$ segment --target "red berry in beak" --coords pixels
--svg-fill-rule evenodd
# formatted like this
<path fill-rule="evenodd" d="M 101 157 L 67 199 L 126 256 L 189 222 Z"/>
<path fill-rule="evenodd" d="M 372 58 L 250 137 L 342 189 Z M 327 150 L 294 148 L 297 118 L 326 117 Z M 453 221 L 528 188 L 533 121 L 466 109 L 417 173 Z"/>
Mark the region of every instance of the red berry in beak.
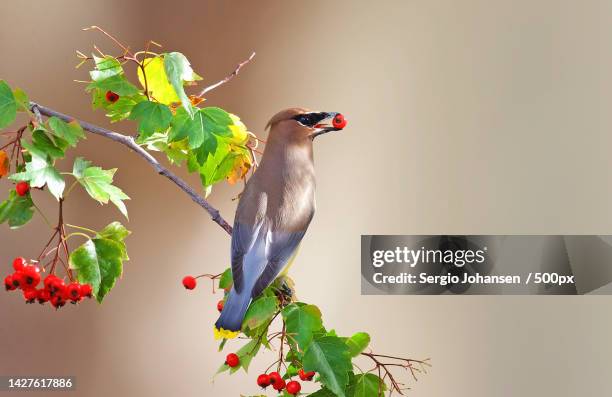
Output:
<path fill-rule="evenodd" d="M 257 379 L 257 383 L 260 387 L 265 388 L 271 384 L 271 380 L 269 375 L 265 374 L 260 374 Z"/>
<path fill-rule="evenodd" d="M 112 91 L 107 91 L 105 96 L 107 101 L 111 103 L 114 103 L 118 101 L 120 97 L 118 94 Z"/>
<path fill-rule="evenodd" d="M 29 192 L 30 188 L 29 184 L 27 182 L 23 181 L 17 183 L 15 188 L 18 195 L 22 197 L 26 195 Z"/>
<path fill-rule="evenodd" d="M 15 271 L 21 271 L 27 264 L 26 259 L 22 257 L 17 257 L 19 258 L 15 258 L 13 262 L 13 267 Z"/>
<path fill-rule="evenodd" d="M 189 290 L 193 290 L 196 287 L 197 283 L 195 278 L 191 276 L 187 276 L 183 278 L 182 282 L 185 288 Z"/>
<path fill-rule="evenodd" d="M 220 312 L 222 312 L 224 306 L 224 302 L 225 301 L 221 300 L 217 303 L 217 310 Z"/>
<path fill-rule="evenodd" d="M 332 122 L 332 126 L 337 129 L 342 129 L 347 125 L 347 121 L 342 114 L 337 114 L 334 118 Z"/>
<path fill-rule="evenodd" d="M 236 354 L 232 353 L 231 353 L 227 355 L 225 363 L 230 367 L 234 368 L 240 364 L 240 360 L 238 356 Z"/>
<path fill-rule="evenodd" d="M 299 382 L 295 381 L 290 381 L 286 386 L 286 391 L 290 394 L 294 395 L 298 394 L 301 390 L 301 386 Z"/>

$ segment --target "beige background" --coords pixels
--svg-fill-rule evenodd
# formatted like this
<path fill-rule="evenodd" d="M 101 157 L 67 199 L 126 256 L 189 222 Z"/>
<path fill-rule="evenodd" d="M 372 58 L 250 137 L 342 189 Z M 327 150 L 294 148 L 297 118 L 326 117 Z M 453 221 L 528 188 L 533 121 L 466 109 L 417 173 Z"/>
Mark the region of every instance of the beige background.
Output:
<path fill-rule="evenodd" d="M 611 298 L 607 297 L 461 297 L 360 296 L 359 253 L 360 234 L 611 233 L 612 123 L 612 3 L 604 1 L 439 1 L 354 2 L 234 1 L 56 1 L 0 2 L 0 77 L 26 90 L 33 99 L 87 120 L 106 123 L 101 113 L 91 113 L 82 86 L 71 80 L 87 78 L 84 70 L 74 71 L 74 49 L 89 50 L 93 42 L 110 51 L 113 47 L 101 35 L 78 29 L 95 23 L 105 27 L 136 47 L 151 38 L 186 54 L 208 83 L 221 78 L 254 49 L 259 55 L 234 82 L 210 95 L 209 102 L 239 114 L 253 131 L 261 133 L 269 117 L 282 108 L 295 105 L 344 112 L 351 121 L 346 132 L 317 140 L 318 211 L 293 270 L 300 298 L 320 305 L 328 325 L 345 334 L 360 330 L 371 332 L 374 350 L 419 358 L 432 357 L 435 367 L 408 392 L 415 396 L 612 396 Z M 119 167 L 117 181 L 130 196 L 130 257 L 123 279 L 101 307 L 91 302 L 54 313 L 46 307 L 25 306 L 17 295 L 2 294 L 0 301 L 0 375 L 77 375 L 79 396 L 223 396 L 256 393 L 254 375 L 272 361 L 272 356 L 256 360 L 252 374 L 210 379 L 222 359 L 212 339 L 211 326 L 217 314 L 207 285 L 189 294 L 178 284 L 183 274 L 221 271 L 228 263 L 229 238 L 199 208 L 133 154 L 111 142 L 91 136 L 78 152 L 104 167 Z M 36 256 L 50 231 L 38 220 L 16 233 L 0 228 L 0 258 L 4 275 L 14 255 Z M 71 198 L 67 211 L 68 221 L 96 228 L 121 217 L 113 207 L 101 208 L 79 192 Z M 230 219 L 233 213 L 235 188 L 218 187 L 210 200 Z M 47 213 L 54 214 L 54 204 L 45 194 L 34 194 Z M 132 134 L 131 124 L 115 127 Z"/>

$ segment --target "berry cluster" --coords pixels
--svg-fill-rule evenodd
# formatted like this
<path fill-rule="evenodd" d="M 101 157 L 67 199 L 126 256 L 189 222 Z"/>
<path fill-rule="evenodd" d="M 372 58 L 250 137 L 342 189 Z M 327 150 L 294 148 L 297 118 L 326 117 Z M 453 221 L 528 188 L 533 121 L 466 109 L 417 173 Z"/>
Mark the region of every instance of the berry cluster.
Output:
<path fill-rule="evenodd" d="M 271 386 L 276 390 L 280 392 L 285 389 L 288 394 L 297 395 L 301 390 L 301 386 L 300 382 L 296 381 L 291 381 L 287 382 L 282 378 L 278 372 L 272 372 L 269 374 L 262 374 L 258 376 L 257 381 L 257 385 L 265 389 L 266 387 Z M 299 378 L 303 381 L 311 381 L 316 373 L 310 372 L 306 373 L 303 369 L 300 369 L 298 373 Z"/>
<path fill-rule="evenodd" d="M 41 304 L 48 302 L 57 309 L 63 306 L 69 301 L 74 304 L 79 302 L 86 297 L 91 298 L 93 293 L 91 284 L 81 284 L 74 281 L 66 285 L 64 280 L 52 274 L 50 274 L 42 280 L 39 266 L 28 264 L 24 258 L 18 257 L 13 262 L 13 266 L 14 272 L 4 278 L 4 284 L 7 291 L 21 290 L 26 303 L 33 303 L 37 301 Z M 43 280 L 43 287 L 39 289 L 36 288 Z"/>
<path fill-rule="evenodd" d="M 264 389 L 271 385 L 274 390 L 279 391 L 286 390 L 287 394 L 296 395 L 301 391 L 301 384 L 297 381 L 292 381 L 286 382 L 278 372 L 270 372 L 272 373 L 259 375 L 257 379 L 257 384 Z M 236 367 L 241 364 L 239 357 L 234 353 L 229 353 L 226 358 L 225 364 L 232 368 Z M 297 372 L 301 381 L 312 381 L 315 375 L 315 372 L 305 372 L 302 368 Z"/>

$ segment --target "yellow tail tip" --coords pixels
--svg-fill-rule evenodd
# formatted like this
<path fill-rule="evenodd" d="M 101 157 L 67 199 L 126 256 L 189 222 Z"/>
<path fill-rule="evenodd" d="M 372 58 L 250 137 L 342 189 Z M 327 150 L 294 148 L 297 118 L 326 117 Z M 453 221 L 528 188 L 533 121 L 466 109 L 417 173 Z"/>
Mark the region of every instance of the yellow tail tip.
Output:
<path fill-rule="evenodd" d="M 235 331 L 227 330 L 222 328 L 221 329 L 215 327 L 213 328 L 214 332 L 214 336 L 215 340 L 224 339 L 233 339 L 237 337 L 239 335 L 240 331 Z"/>

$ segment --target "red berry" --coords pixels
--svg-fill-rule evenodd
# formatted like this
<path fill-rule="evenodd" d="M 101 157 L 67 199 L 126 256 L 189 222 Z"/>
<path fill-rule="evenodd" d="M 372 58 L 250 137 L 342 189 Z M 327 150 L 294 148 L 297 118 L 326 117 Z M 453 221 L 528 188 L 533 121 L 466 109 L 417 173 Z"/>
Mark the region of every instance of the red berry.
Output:
<path fill-rule="evenodd" d="M 23 272 L 24 277 L 23 278 L 23 284 L 22 288 L 34 288 L 41 282 L 40 270 L 37 266 L 33 265 L 29 265 L 24 267 Z"/>
<path fill-rule="evenodd" d="M 8 275 L 4 280 L 4 284 L 7 291 L 11 291 L 16 289 L 18 287 L 14 285 L 13 281 L 13 277 L 12 275 Z"/>
<path fill-rule="evenodd" d="M 17 183 L 15 189 L 18 195 L 22 197 L 26 195 L 29 192 L 30 188 L 29 184 L 27 182 L 23 181 Z"/>
<path fill-rule="evenodd" d="M 15 258 L 13 262 L 13 267 L 15 271 L 21 271 L 27 264 L 26 259 L 22 257 L 17 257 L 19 258 Z"/>
<path fill-rule="evenodd" d="M 64 280 L 54 275 L 50 275 L 45 278 L 44 285 L 45 285 L 45 289 L 49 290 L 51 296 L 62 295 L 65 288 Z"/>
<path fill-rule="evenodd" d="M 308 372 L 306 372 L 302 369 L 301 368 L 298 372 L 298 374 L 299 378 L 303 381 L 310 381 L 314 378 L 315 374 L 315 372 L 314 371 Z"/>
<path fill-rule="evenodd" d="M 281 391 L 285 388 L 286 384 L 284 380 L 281 377 L 280 380 L 275 380 L 275 382 L 273 384 L 273 388 L 278 391 L 280 392 Z"/>
<path fill-rule="evenodd" d="M 219 312 L 223 312 L 222 311 L 224 307 L 224 302 L 225 301 L 221 300 L 217 303 L 217 309 Z"/>
<path fill-rule="evenodd" d="M 282 380 L 282 378 L 278 372 L 273 372 L 269 374 L 270 378 L 270 380 L 271 384 L 275 384 L 275 383 L 283 381 Z"/>
<path fill-rule="evenodd" d="M 230 367 L 236 367 L 240 364 L 240 360 L 238 356 L 236 354 L 232 353 L 231 353 L 227 355 L 225 363 Z"/>
<path fill-rule="evenodd" d="M 298 394 L 301 390 L 301 385 L 299 382 L 295 381 L 291 381 L 286 385 L 286 389 L 288 393 L 294 395 Z"/>
<path fill-rule="evenodd" d="M 12 279 L 13 285 L 15 288 L 21 288 L 24 284 L 24 278 L 25 276 L 23 271 L 16 271 L 11 275 Z"/>
<path fill-rule="evenodd" d="M 347 125 L 347 121 L 342 114 L 337 114 L 334 118 L 332 122 L 332 126 L 337 129 L 342 129 Z"/>
<path fill-rule="evenodd" d="M 271 379 L 269 375 L 265 374 L 260 374 L 257 379 L 257 383 L 260 387 L 265 388 L 271 384 Z"/>
<path fill-rule="evenodd" d="M 185 288 L 189 290 L 193 290 L 196 286 L 197 284 L 196 279 L 192 276 L 187 276 L 183 278 L 182 282 Z"/>
<path fill-rule="evenodd" d="M 81 285 L 77 282 L 71 282 L 65 289 L 64 293 L 66 300 L 71 300 L 74 304 L 82 299 L 81 294 Z"/>
<path fill-rule="evenodd" d="M 51 289 L 52 284 L 58 280 L 59 280 L 59 278 L 53 274 L 49 274 L 44 280 L 43 282 L 44 284 L 44 288 L 48 290 Z"/>
<path fill-rule="evenodd" d="M 105 96 L 107 101 L 111 103 L 114 103 L 118 101 L 120 97 L 118 94 L 112 91 L 107 91 Z"/>
<path fill-rule="evenodd" d="M 29 288 L 24 290 L 23 291 L 23 295 L 26 302 L 27 303 L 34 303 L 38 295 L 37 289 Z"/>
<path fill-rule="evenodd" d="M 93 294 L 93 290 L 91 285 L 89 284 L 83 284 L 81 285 L 80 286 L 80 294 L 81 298 L 87 297 L 88 298 L 92 298 Z"/>
<path fill-rule="evenodd" d="M 39 289 L 37 292 L 37 299 L 40 304 L 43 304 L 51 299 L 51 296 L 48 290 L 46 289 Z"/>
<path fill-rule="evenodd" d="M 54 308 L 55 307 L 56 309 L 60 308 L 65 305 L 66 302 L 61 294 L 56 293 L 55 295 L 51 297 L 50 301 Z"/>

